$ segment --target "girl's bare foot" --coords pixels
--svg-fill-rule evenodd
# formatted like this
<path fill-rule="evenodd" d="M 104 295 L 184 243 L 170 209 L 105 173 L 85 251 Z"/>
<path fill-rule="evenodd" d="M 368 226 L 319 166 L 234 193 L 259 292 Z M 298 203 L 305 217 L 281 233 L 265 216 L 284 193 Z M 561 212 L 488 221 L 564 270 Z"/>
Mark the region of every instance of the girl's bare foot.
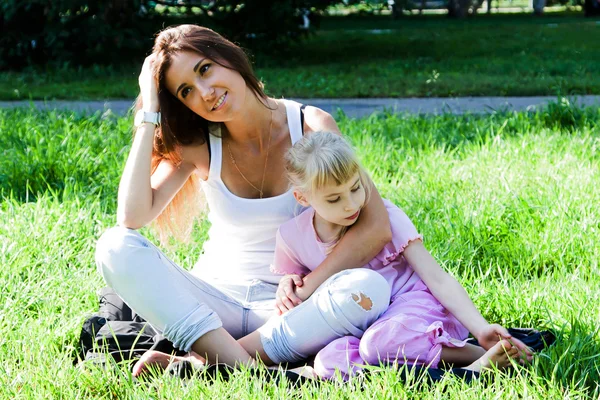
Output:
<path fill-rule="evenodd" d="M 189 361 L 195 366 L 197 366 L 205 363 L 205 359 L 192 351 L 186 356 L 178 356 L 172 355 L 158 351 L 151 350 L 144 353 L 134 366 L 132 373 L 134 377 L 138 377 L 144 373 L 149 371 L 150 368 L 162 369 L 163 370 L 167 368 L 171 363 L 181 361 Z"/>
<path fill-rule="evenodd" d="M 518 359 L 520 351 L 507 340 L 501 340 L 491 348 L 481 357 L 470 365 L 464 368 L 466 369 L 479 372 L 485 369 L 494 368 L 505 369 L 511 365 L 511 359 Z"/>

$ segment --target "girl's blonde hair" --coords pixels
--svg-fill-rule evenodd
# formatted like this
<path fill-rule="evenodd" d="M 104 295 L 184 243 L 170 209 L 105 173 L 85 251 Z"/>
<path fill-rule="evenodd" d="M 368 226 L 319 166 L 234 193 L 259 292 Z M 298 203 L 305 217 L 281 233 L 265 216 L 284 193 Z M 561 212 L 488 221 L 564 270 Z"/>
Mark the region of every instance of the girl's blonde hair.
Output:
<path fill-rule="evenodd" d="M 285 167 L 291 186 L 304 194 L 312 194 L 326 186 L 343 184 L 347 182 L 358 173 L 361 184 L 365 191 L 365 205 L 369 200 L 371 189 L 371 184 L 367 173 L 360 163 L 351 145 L 340 135 L 329 132 L 317 132 L 304 137 L 294 145 L 287 153 L 285 159 Z M 346 229 L 342 228 L 338 240 L 345 234 Z M 333 248 L 328 249 L 329 253 Z"/>

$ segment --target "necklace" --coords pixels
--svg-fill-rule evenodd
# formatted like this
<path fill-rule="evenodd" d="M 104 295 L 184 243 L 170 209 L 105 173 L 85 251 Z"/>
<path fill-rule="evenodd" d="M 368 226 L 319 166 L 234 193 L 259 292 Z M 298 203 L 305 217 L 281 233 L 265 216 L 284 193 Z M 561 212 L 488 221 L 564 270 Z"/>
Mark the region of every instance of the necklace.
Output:
<path fill-rule="evenodd" d="M 268 159 L 270 148 L 271 140 L 272 134 L 271 136 L 273 117 L 273 113 L 271 110 L 271 114 L 269 130 L 269 137 L 267 147 L 267 152 L 264 165 L 261 183 L 260 189 L 253 184 L 247 179 L 238 166 L 231 150 L 230 145 L 228 140 L 227 146 L 231 161 L 238 172 L 243 179 L 253 188 L 259 192 L 260 199 L 264 198 L 263 197 L 263 191 L 264 183 L 268 161 Z"/>

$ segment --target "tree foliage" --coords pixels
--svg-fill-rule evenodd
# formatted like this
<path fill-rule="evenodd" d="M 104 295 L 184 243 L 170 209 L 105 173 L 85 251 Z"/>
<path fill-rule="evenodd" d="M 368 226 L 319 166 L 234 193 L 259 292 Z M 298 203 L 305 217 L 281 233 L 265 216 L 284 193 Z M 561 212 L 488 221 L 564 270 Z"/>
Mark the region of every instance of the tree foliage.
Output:
<path fill-rule="evenodd" d="M 0 39 L 0 69 L 12 69 L 34 64 L 54 63 L 80 65 L 95 63 L 106 64 L 142 56 L 151 48 L 153 35 L 166 26 L 181 23 L 198 23 L 208 25 L 232 40 L 251 47 L 259 46 L 265 48 L 281 46 L 304 33 L 301 25 L 302 15 L 308 11 L 319 12 L 336 0 L 211 0 L 102 0 L 3 0 L 0 4 L 0 27 L 3 33 Z"/>
<path fill-rule="evenodd" d="M 186 9 L 188 12 L 199 11 L 217 31 L 234 41 L 249 45 L 252 47 L 261 46 L 261 42 L 269 46 L 285 43 L 305 33 L 305 29 L 302 28 L 304 16 L 313 17 L 335 3 L 342 2 L 338 0 L 218 0 L 214 1 L 198 0 L 154 0 L 160 5 Z"/>
<path fill-rule="evenodd" d="M 139 53 L 141 49 L 149 44 L 151 37 L 142 35 L 150 28 L 147 17 L 140 13 L 141 0 L 111 0 L 97 1 L 75 0 L 3 0 L 0 7 L 0 27 L 3 33 L 0 39 L 0 68 L 18 68 L 26 65 L 52 62 L 78 64 L 86 64 L 94 62 L 107 63 L 115 61 L 126 55 Z"/>

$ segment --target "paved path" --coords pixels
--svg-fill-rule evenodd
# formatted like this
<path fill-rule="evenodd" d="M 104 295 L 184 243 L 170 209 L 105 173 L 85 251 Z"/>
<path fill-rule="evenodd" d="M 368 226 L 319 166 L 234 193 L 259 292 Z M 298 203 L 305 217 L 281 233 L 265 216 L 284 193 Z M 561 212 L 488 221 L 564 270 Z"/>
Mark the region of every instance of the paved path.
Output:
<path fill-rule="evenodd" d="M 557 97 L 553 96 L 545 97 L 473 97 L 451 98 L 400 98 L 350 99 L 295 99 L 301 102 L 319 107 L 331 113 L 335 113 L 339 109 L 343 110 L 349 117 L 362 117 L 370 115 L 374 112 L 380 112 L 385 109 L 396 112 L 431 114 L 451 113 L 455 114 L 472 113 L 490 113 L 503 110 L 514 110 L 519 111 L 535 109 L 548 103 L 557 101 Z M 89 112 L 112 110 L 115 114 L 124 115 L 132 104 L 132 100 L 110 100 L 108 101 L 51 101 L 47 102 L 39 101 L 20 101 L 12 102 L 0 101 L 0 107 L 29 107 L 32 103 L 36 108 L 47 109 L 66 109 Z M 600 96 L 590 96 L 569 99 L 569 101 L 586 106 L 600 106 Z"/>

